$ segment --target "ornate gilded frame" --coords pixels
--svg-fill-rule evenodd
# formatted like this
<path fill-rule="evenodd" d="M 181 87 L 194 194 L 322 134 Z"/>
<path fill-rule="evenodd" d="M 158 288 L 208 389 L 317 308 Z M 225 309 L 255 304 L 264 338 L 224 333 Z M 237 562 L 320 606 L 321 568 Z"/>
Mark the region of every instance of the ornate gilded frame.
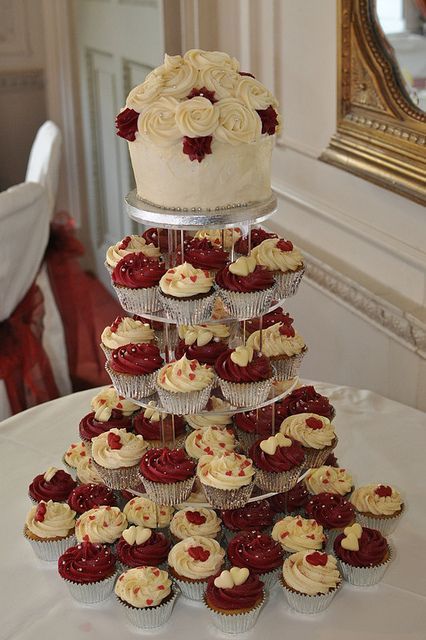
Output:
<path fill-rule="evenodd" d="M 426 114 L 412 104 L 406 91 L 403 80 L 377 19 L 374 0 L 338 0 L 338 84 L 337 129 L 320 159 L 420 203 L 426 204 Z"/>

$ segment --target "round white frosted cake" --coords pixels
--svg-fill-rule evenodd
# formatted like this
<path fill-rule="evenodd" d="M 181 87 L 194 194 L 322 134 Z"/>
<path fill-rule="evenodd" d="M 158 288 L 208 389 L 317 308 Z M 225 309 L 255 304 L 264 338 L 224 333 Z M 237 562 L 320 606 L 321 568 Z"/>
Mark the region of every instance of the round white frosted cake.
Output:
<path fill-rule="evenodd" d="M 150 72 L 144 82 L 133 89 L 127 98 L 126 105 L 116 118 L 117 134 L 128 140 L 138 197 L 160 207 L 215 209 L 239 204 L 258 203 L 266 200 L 271 196 L 270 173 L 271 155 L 276 135 L 279 130 L 278 104 L 274 96 L 251 74 L 240 72 L 238 61 L 225 53 L 190 50 L 183 56 L 165 56 L 164 64 Z"/>

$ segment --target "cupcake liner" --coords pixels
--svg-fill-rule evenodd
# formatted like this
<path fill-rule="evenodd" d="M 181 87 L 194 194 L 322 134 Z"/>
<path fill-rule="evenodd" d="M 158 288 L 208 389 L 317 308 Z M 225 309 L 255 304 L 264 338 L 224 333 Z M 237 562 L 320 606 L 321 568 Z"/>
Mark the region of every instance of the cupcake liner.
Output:
<path fill-rule="evenodd" d="M 355 586 L 359 586 L 363 587 L 372 586 L 380 582 L 389 565 L 393 559 L 393 548 L 388 544 L 388 558 L 378 565 L 373 567 L 358 567 L 352 566 L 344 562 L 337 557 L 338 564 L 344 580 Z"/>
<path fill-rule="evenodd" d="M 249 319 L 263 315 L 269 311 L 275 292 L 275 285 L 263 291 L 247 292 L 248 293 L 231 291 L 223 289 L 219 289 L 219 294 L 225 305 L 231 317 L 235 317 L 239 320 Z"/>
<path fill-rule="evenodd" d="M 200 413 L 205 407 L 210 397 L 211 391 L 214 385 L 215 381 L 214 379 L 209 386 L 199 391 L 193 391 L 185 393 L 171 392 L 164 389 L 155 381 L 155 386 L 161 401 L 162 406 L 167 413 L 181 415 Z"/>
<path fill-rule="evenodd" d="M 138 608 L 132 606 L 117 597 L 118 602 L 122 605 L 126 616 L 131 623 L 135 626 L 142 629 L 150 629 L 162 626 L 170 618 L 174 605 L 179 594 L 176 590 L 172 588 L 172 594 L 167 601 L 154 607 Z"/>
<path fill-rule="evenodd" d="M 324 529 L 324 533 L 326 536 L 326 541 L 324 544 L 324 549 L 326 553 L 335 555 L 334 552 L 334 542 L 339 534 L 343 533 L 345 527 L 340 528 L 330 529 Z"/>
<path fill-rule="evenodd" d="M 104 265 L 110 275 L 111 273 L 112 275 L 113 269 L 114 271 L 113 267 L 110 266 L 106 260 L 105 259 Z"/>
<path fill-rule="evenodd" d="M 384 537 L 391 535 L 395 530 L 402 515 L 402 510 L 397 514 L 393 516 L 383 517 L 375 517 L 371 515 L 367 515 L 357 511 L 356 514 L 356 520 L 362 527 L 366 527 L 378 530 Z"/>
<path fill-rule="evenodd" d="M 236 436 L 244 452 L 247 452 L 254 443 L 261 435 L 255 432 L 251 433 L 252 432 L 246 432 L 236 427 Z"/>
<path fill-rule="evenodd" d="M 112 576 L 96 582 L 88 583 L 78 583 L 64 579 L 71 595 L 76 601 L 87 604 L 94 604 L 106 600 L 113 592 L 116 579 L 118 575 L 116 571 Z"/>
<path fill-rule="evenodd" d="M 24 536 L 30 543 L 36 556 L 41 560 L 50 562 L 57 561 L 58 559 L 68 548 L 77 544 L 76 538 L 74 532 L 65 537 L 58 540 L 34 540 L 28 536 L 24 528 Z"/>
<path fill-rule="evenodd" d="M 342 586 L 342 582 L 326 594 L 309 595 L 298 592 L 292 589 L 286 585 L 283 579 L 280 580 L 281 584 L 284 590 L 288 604 L 292 609 L 300 613 L 307 614 L 313 614 L 318 613 L 326 609 Z"/>
<path fill-rule="evenodd" d="M 155 334 L 157 341 L 157 345 L 160 351 L 160 352 L 164 352 L 167 345 L 170 349 L 172 345 L 176 345 L 178 338 L 178 332 L 176 326 L 172 324 L 168 324 L 168 341 L 166 338 L 166 332 L 164 329 L 160 330 L 155 330 Z"/>
<path fill-rule="evenodd" d="M 267 492 L 286 492 L 295 486 L 304 467 L 304 465 L 302 464 L 286 472 L 269 472 L 256 467 L 256 477 L 255 484 L 263 490 Z"/>
<path fill-rule="evenodd" d="M 144 477 L 140 476 L 145 488 L 147 497 L 157 504 L 164 505 L 174 505 L 180 502 L 184 502 L 188 498 L 191 493 L 195 478 L 193 477 L 187 479 L 179 482 L 169 483 L 152 482 Z"/>
<path fill-rule="evenodd" d="M 323 449 L 305 448 L 305 452 L 306 458 L 305 462 L 304 469 L 315 468 L 321 467 L 325 462 L 327 458 L 337 445 L 338 441 L 338 438 L 335 434 L 332 444 L 325 447 Z"/>
<path fill-rule="evenodd" d="M 257 382 L 241 383 L 231 382 L 224 380 L 219 377 L 218 380 L 221 391 L 226 400 L 236 407 L 246 407 L 248 408 L 260 405 L 267 400 L 269 394 L 273 379 L 272 377 L 268 379 Z"/>
<path fill-rule="evenodd" d="M 305 272 L 305 267 L 303 266 L 295 271 L 281 272 L 275 272 L 274 274 L 276 281 L 276 297 L 280 299 L 287 298 L 295 295 Z"/>
<path fill-rule="evenodd" d="M 305 346 L 301 353 L 288 357 L 283 358 L 271 359 L 271 364 L 273 369 L 275 373 L 275 379 L 279 381 L 284 380 L 288 380 L 298 375 L 301 363 L 308 350 Z"/>
<path fill-rule="evenodd" d="M 263 582 L 266 590 L 269 591 L 277 584 L 280 578 L 282 571 L 282 565 L 279 567 L 270 571 L 258 574 L 259 579 Z"/>
<path fill-rule="evenodd" d="M 124 397 L 132 399 L 141 400 L 154 394 L 155 392 L 155 380 L 158 372 L 156 371 L 148 374 L 140 375 L 121 374 L 116 372 L 110 367 L 109 363 L 106 363 L 105 368 L 117 392 Z"/>
<path fill-rule="evenodd" d="M 122 467 L 118 469 L 111 469 L 103 467 L 97 463 L 93 458 L 92 463 L 104 482 L 109 488 L 117 490 L 137 487 L 140 483 L 140 479 L 138 474 L 139 464 L 134 465 L 130 467 Z"/>
<path fill-rule="evenodd" d="M 213 487 L 203 484 L 203 487 L 208 501 L 213 508 L 222 509 L 233 509 L 243 507 L 249 499 L 254 488 L 254 481 L 249 484 L 236 489 L 226 490 Z"/>
<path fill-rule="evenodd" d="M 147 313 L 153 313 L 161 309 L 162 305 L 158 295 L 159 289 L 157 286 L 146 288 L 133 289 L 116 285 L 112 281 L 112 286 L 116 294 L 123 309 L 129 313 L 140 315 Z"/>
<path fill-rule="evenodd" d="M 198 601 L 202 601 L 205 592 L 207 587 L 208 581 L 208 577 L 203 580 L 195 580 L 191 581 L 179 578 L 174 575 L 170 572 L 170 576 L 175 584 L 177 584 L 183 596 L 191 600 Z"/>
<path fill-rule="evenodd" d="M 264 595 L 260 603 L 247 612 L 235 613 L 222 613 L 211 608 L 208 604 L 204 596 L 203 600 L 214 625 L 220 630 L 225 633 L 232 634 L 236 634 L 243 633 L 251 629 L 255 624 L 266 599 Z"/>
<path fill-rule="evenodd" d="M 113 350 L 114 349 L 111 349 L 106 346 L 101 342 L 100 344 L 100 348 L 101 348 L 105 356 L 107 361 L 109 360 L 112 354 Z"/>
<path fill-rule="evenodd" d="M 180 299 L 167 296 L 163 294 L 160 290 L 158 295 L 164 310 L 166 317 L 172 319 L 178 324 L 195 324 L 210 320 L 213 306 L 216 295 L 215 291 L 211 292 L 210 294 L 197 299 Z"/>

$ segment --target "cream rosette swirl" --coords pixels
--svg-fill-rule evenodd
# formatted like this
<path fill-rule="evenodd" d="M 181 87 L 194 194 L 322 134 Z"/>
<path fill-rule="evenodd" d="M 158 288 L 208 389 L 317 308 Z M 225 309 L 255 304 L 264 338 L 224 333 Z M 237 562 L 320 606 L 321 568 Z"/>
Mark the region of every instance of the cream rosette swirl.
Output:
<path fill-rule="evenodd" d="M 101 335 L 101 342 L 110 349 L 114 349 L 132 343 L 148 343 L 155 340 L 155 332 L 149 325 L 129 317 L 124 317 L 115 325 L 105 327 Z"/>
<path fill-rule="evenodd" d="M 305 486 L 311 494 L 317 495 L 324 492 L 345 495 L 351 491 L 353 484 L 353 478 L 344 468 L 340 468 L 324 465 L 318 468 L 309 469 L 304 479 Z"/>
<path fill-rule="evenodd" d="M 257 113 L 242 102 L 233 98 L 223 98 L 216 106 L 219 111 L 219 123 L 215 133 L 215 138 L 219 141 L 227 144 L 236 145 L 243 143 L 252 143 L 260 138 L 262 126 L 260 118 Z"/>
<path fill-rule="evenodd" d="M 272 530 L 272 537 L 275 541 L 279 542 L 286 551 L 293 552 L 308 550 L 318 550 L 322 548 L 325 538 L 322 526 L 313 519 L 306 519 L 299 516 L 288 516 L 276 522 Z"/>
<path fill-rule="evenodd" d="M 213 67 L 219 67 L 235 72 L 239 72 L 239 63 L 237 59 L 224 52 L 214 51 L 206 51 L 198 49 L 190 49 L 184 55 L 183 60 L 199 71 Z"/>
<path fill-rule="evenodd" d="M 49 539 L 58 537 L 66 537 L 74 528 L 76 523 L 75 519 L 76 513 L 65 503 L 55 502 L 51 500 L 46 502 L 42 501 L 32 507 L 28 513 L 26 519 L 26 526 L 29 531 L 36 536 L 42 539 Z M 45 511 L 42 517 L 38 515 L 40 505 L 45 505 Z"/>
<path fill-rule="evenodd" d="M 187 346 L 195 344 L 198 346 L 203 346 L 207 344 L 212 340 L 224 340 L 230 336 L 228 325 L 218 323 L 216 324 L 194 325 L 181 325 L 178 329 L 179 338 L 183 340 Z"/>
<path fill-rule="evenodd" d="M 174 97 L 168 96 L 161 96 L 159 99 L 143 109 L 138 119 L 138 127 L 139 133 L 150 138 L 155 144 L 167 146 L 174 143 L 182 137 L 176 122 L 176 113 L 179 103 Z"/>
<path fill-rule="evenodd" d="M 90 457 L 86 457 L 81 460 L 77 466 L 77 477 L 79 481 L 83 484 L 103 484 L 104 482 L 98 472 L 95 468 Z"/>
<path fill-rule="evenodd" d="M 170 523 L 170 532 L 177 538 L 181 540 L 195 535 L 199 535 L 210 538 L 215 538 L 221 530 L 221 520 L 213 509 L 205 508 L 197 508 L 195 511 L 194 508 L 188 507 L 175 513 Z"/>
<path fill-rule="evenodd" d="M 173 511 L 173 507 L 161 505 L 158 505 L 149 499 L 139 495 L 138 497 L 132 498 L 124 507 L 123 511 L 129 523 L 150 528 L 162 528 L 168 526 L 172 517 Z"/>
<path fill-rule="evenodd" d="M 289 251 L 284 251 L 276 246 L 280 242 L 280 238 L 271 238 L 265 240 L 259 245 L 252 249 L 251 255 L 255 257 L 257 264 L 264 266 L 271 271 L 281 271 L 283 272 L 294 271 L 303 266 L 303 257 L 299 249 L 295 247 Z"/>
<path fill-rule="evenodd" d="M 218 126 L 219 114 L 217 107 L 206 98 L 201 96 L 197 96 L 179 103 L 177 106 L 175 115 L 176 119 L 176 124 L 182 136 L 187 136 L 192 138 L 209 136 L 213 134 Z"/>
<path fill-rule="evenodd" d="M 106 261 L 110 268 L 114 269 L 122 258 L 131 253 L 141 253 L 150 258 L 158 258 L 160 255 L 160 250 L 154 244 L 146 242 L 144 237 L 137 235 L 131 235 L 109 247 L 106 254 Z"/>
<path fill-rule="evenodd" d="M 282 356 L 284 355 L 290 357 L 301 353 L 306 346 L 302 336 L 296 333 L 292 336 L 283 335 L 280 331 L 282 323 L 277 323 L 261 331 L 259 330 L 252 333 L 247 340 L 246 344 L 257 351 L 261 351 L 266 357 Z"/>
<path fill-rule="evenodd" d="M 222 246 L 223 242 L 223 248 L 227 250 L 231 248 L 241 237 L 241 233 L 240 229 L 236 228 L 230 229 L 201 229 L 194 234 L 194 238 L 203 239 L 207 239 L 214 245 Z"/>
<path fill-rule="evenodd" d="M 225 555 L 225 550 L 221 548 L 218 542 L 212 538 L 196 535 L 184 539 L 172 547 L 168 557 L 168 563 L 178 575 L 187 578 L 194 580 L 203 580 L 217 573 L 223 564 Z M 201 554 L 194 554 L 191 550 L 195 548 L 201 548 Z"/>
<path fill-rule="evenodd" d="M 118 507 L 104 506 L 99 506 L 83 513 L 76 522 L 76 533 L 77 541 L 81 542 L 87 535 L 90 542 L 102 544 L 113 544 L 127 527 L 127 520 L 125 514 L 121 512 Z"/>
<path fill-rule="evenodd" d="M 271 106 L 277 106 L 277 101 L 270 91 L 259 81 L 249 76 L 239 76 L 239 80 L 235 88 L 235 96 L 250 108 L 254 110 L 264 110 Z"/>
<path fill-rule="evenodd" d="M 140 113 L 144 107 L 158 99 L 163 90 L 164 82 L 163 74 L 151 72 L 146 77 L 143 83 L 140 84 L 133 88 L 128 95 L 126 101 L 126 107 L 132 109 L 137 112 Z"/>
<path fill-rule="evenodd" d="M 140 407 L 130 400 L 126 399 L 118 394 L 114 387 L 110 386 L 111 387 L 106 387 L 93 397 L 91 401 L 91 408 L 95 413 L 95 419 L 102 422 L 107 422 L 110 418 L 113 410 L 118 410 L 125 416 L 131 415 L 140 408 Z"/>
<path fill-rule="evenodd" d="M 231 405 L 228 402 L 214 396 L 209 399 L 208 407 L 211 411 L 202 414 L 186 415 L 185 419 L 188 425 L 193 429 L 205 429 L 211 426 L 218 426 L 224 428 L 232 424 L 232 415 L 221 413 L 215 413 L 215 411 L 225 411 L 229 409 Z"/>
<path fill-rule="evenodd" d="M 403 500 L 401 494 L 393 487 L 377 484 L 369 484 L 356 488 L 351 496 L 350 501 L 357 510 L 362 513 L 369 513 L 376 516 L 392 516 L 401 511 Z"/>
<path fill-rule="evenodd" d="M 139 608 L 154 607 L 160 605 L 162 601 L 168 597 L 171 592 L 171 582 L 167 572 L 156 567 L 147 566 L 130 569 L 119 576 L 115 586 L 115 593 L 121 600 L 135 608 Z"/>
<path fill-rule="evenodd" d="M 240 77 L 238 73 L 230 71 L 226 68 L 219 66 L 207 66 L 199 70 L 198 75 L 198 86 L 205 88 L 213 92 L 216 100 L 218 100 L 234 96 L 236 87 Z"/>
<path fill-rule="evenodd" d="M 305 447 L 316 449 L 322 449 L 327 446 L 331 445 L 335 437 L 334 427 L 328 418 L 312 413 L 303 413 L 287 417 L 281 424 L 280 428 L 280 432 L 289 437 L 299 442 Z M 308 426 L 311 421 L 312 427 Z M 319 423 L 323 423 L 321 427 Z"/>
<path fill-rule="evenodd" d="M 171 96 L 180 100 L 186 98 L 197 83 L 198 74 L 197 69 L 179 56 L 169 56 L 159 70 L 163 81 L 162 90 L 162 94 L 166 96 Z"/>
<path fill-rule="evenodd" d="M 300 551 L 290 556 L 284 561 L 283 570 L 283 577 L 287 585 L 291 588 L 301 593 L 308 595 L 325 594 L 336 588 L 341 583 L 341 577 L 337 567 L 337 560 L 331 555 L 327 555 L 326 564 L 312 564 L 308 558 L 314 554 L 310 551 Z"/>
<path fill-rule="evenodd" d="M 205 455 L 217 455 L 225 451 L 229 452 L 233 452 L 237 445 L 236 440 L 232 431 L 216 426 L 211 426 L 204 429 L 194 431 L 188 435 L 185 441 L 185 449 L 189 456 L 198 459 Z"/>
<path fill-rule="evenodd" d="M 211 384 L 214 378 L 214 374 L 213 370 L 205 365 L 202 365 L 195 360 L 188 360 L 185 355 L 180 360 L 167 364 L 159 371 L 157 379 L 158 385 L 169 392 L 180 393 L 186 393 L 203 390 Z"/>
<path fill-rule="evenodd" d="M 138 464 L 144 453 L 149 446 L 144 440 L 142 436 L 130 433 L 123 429 L 113 428 L 92 439 L 92 456 L 95 462 L 102 467 L 109 469 L 117 469 L 125 467 L 130 467 Z M 119 445 L 114 444 L 110 444 L 112 434 L 120 440 L 121 448 L 114 448 Z"/>
<path fill-rule="evenodd" d="M 186 298 L 208 293 L 211 289 L 213 284 L 213 280 L 208 271 L 194 268 L 191 264 L 185 262 L 168 270 L 161 278 L 159 284 L 161 290 L 164 294 L 179 298 Z"/>
<path fill-rule="evenodd" d="M 72 443 L 67 450 L 64 455 L 64 460 L 70 467 L 77 468 L 84 457 L 89 457 L 89 455 L 86 443 L 81 441 L 77 443 Z"/>
<path fill-rule="evenodd" d="M 197 473 L 201 483 L 218 489 L 231 490 L 236 489 L 249 484 L 254 479 L 255 471 L 251 460 L 245 456 L 240 454 L 226 452 L 215 456 L 205 455 L 200 458 L 198 464 Z"/>

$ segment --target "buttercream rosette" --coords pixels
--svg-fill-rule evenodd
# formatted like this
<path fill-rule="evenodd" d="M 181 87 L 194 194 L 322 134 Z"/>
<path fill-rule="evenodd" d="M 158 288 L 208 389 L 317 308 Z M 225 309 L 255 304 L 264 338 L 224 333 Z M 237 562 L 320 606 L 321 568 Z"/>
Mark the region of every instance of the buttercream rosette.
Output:
<path fill-rule="evenodd" d="M 309 413 L 302 413 L 286 417 L 281 424 L 280 431 L 285 435 L 301 443 L 304 448 L 306 456 L 305 465 L 306 468 L 316 468 L 322 466 L 328 457 L 337 445 L 338 440 L 333 425 L 328 418 L 317 414 Z"/>
<path fill-rule="evenodd" d="M 218 426 L 222 428 L 226 428 L 232 425 L 233 414 L 228 413 L 231 407 L 230 403 L 215 396 L 211 396 L 206 406 L 205 411 L 201 414 L 184 415 L 187 424 L 193 429 L 198 430 L 202 430 L 212 426 Z"/>
<path fill-rule="evenodd" d="M 69 547 L 75 544 L 75 512 L 65 503 L 50 501 L 41 501 L 32 507 L 28 513 L 26 518 L 24 530 L 24 535 L 31 545 L 36 556 L 40 559 L 46 561 L 56 561 L 61 554 Z"/>
<path fill-rule="evenodd" d="M 105 366 L 106 370 L 118 392 L 123 396 L 140 400 L 155 394 L 155 380 L 157 373 L 164 361 L 160 354 L 159 348 L 151 343 L 136 343 L 119 347 L 113 351 L 109 360 Z"/>
<path fill-rule="evenodd" d="M 266 356 L 270 359 L 275 375 L 276 380 L 287 380 L 299 374 L 301 363 L 307 351 L 307 348 L 302 336 L 296 333 L 293 327 L 280 322 L 261 330 L 254 331 L 247 339 L 247 344 L 257 351 L 261 351 Z"/>
<path fill-rule="evenodd" d="M 280 543 L 287 555 L 302 551 L 309 551 L 322 550 L 326 542 L 326 537 L 322 526 L 314 519 L 310 519 L 304 518 L 300 515 L 293 516 L 289 515 L 276 522 L 272 530 L 272 538 Z"/>
<path fill-rule="evenodd" d="M 181 415 L 186 414 L 198 413 L 203 410 L 209 399 L 211 390 L 215 381 L 215 375 L 213 369 L 194 360 L 188 360 L 184 354 L 180 360 L 168 363 L 159 371 L 156 379 L 155 386 L 159 395 L 162 405 L 167 412 Z"/>
<path fill-rule="evenodd" d="M 347 496 L 353 491 L 353 479 L 351 475 L 346 469 L 328 465 L 324 465 L 314 469 L 308 469 L 307 473 L 304 478 L 305 485 L 311 495 L 316 495 L 323 492 L 338 494 L 342 496 Z"/>
<path fill-rule="evenodd" d="M 284 299 L 295 295 L 302 279 L 305 269 L 303 257 L 299 249 L 296 248 L 291 241 L 279 238 L 271 238 L 263 241 L 257 246 L 253 248 L 250 255 L 254 257 L 257 264 L 265 267 L 274 274 L 276 282 L 276 296 L 280 299 Z"/>
<path fill-rule="evenodd" d="M 92 440 L 92 455 L 93 465 L 107 486 L 114 489 L 122 489 L 135 487 L 139 484 L 138 469 L 139 463 L 148 446 L 142 436 L 130 433 L 123 429 L 116 429 L 114 428 L 98 436 Z"/>
<path fill-rule="evenodd" d="M 170 532 L 175 543 L 184 539 L 195 535 L 199 535 L 210 538 L 213 538 L 220 542 L 222 533 L 221 520 L 213 509 L 202 507 L 185 507 L 175 513 L 170 523 Z"/>
<path fill-rule="evenodd" d="M 155 332 L 148 323 L 145 323 L 138 319 L 127 316 L 118 316 L 111 325 L 106 326 L 101 335 L 101 347 L 108 360 L 113 350 L 121 346 L 124 346 L 130 343 L 149 343 L 156 342 Z"/>
<path fill-rule="evenodd" d="M 250 407 L 260 405 L 267 399 L 273 379 L 272 369 L 268 358 L 254 351 L 251 347 L 242 345 L 228 350 L 219 356 L 215 364 L 215 368 L 222 393 L 226 399 L 235 407 Z"/>
<path fill-rule="evenodd" d="M 80 542 L 87 540 L 95 544 L 106 544 L 113 545 L 120 537 L 122 533 L 127 527 L 127 520 L 125 515 L 118 507 L 104 506 L 99 506 L 85 512 L 78 517 L 75 530 L 77 541 Z"/>
<path fill-rule="evenodd" d="M 403 499 L 399 491 L 393 487 L 388 485 L 373 483 L 356 488 L 352 494 L 350 500 L 356 511 L 356 520 L 364 527 L 368 527 L 379 530 L 385 536 L 391 535 L 395 530 L 404 511 L 404 506 Z"/>
<path fill-rule="evenodd" d="M 159 505 L 146 497 L 142 496 L 138 496 L 130 499 L 124 507 L 123 511 L 127 519 L 130 524 L 138 525 L 155 529 L 162 529 L 164 532 L 168 528 L 173 514 L 173 507 L 165 505 Z"/>
<path fill-rule="evenodd" d="M 238 444 L 231 429 L 224 429 L 218 426 L 211 426 L 201 430 L 195 430 L 186 437 L 185 444 L 185 449 L 188 455 L 197 460 L 204 455 L 212 455 L 219 454 L 225 451 L 232 452 L 237 448 Z"/>
<path fill-rule="evenodd" d="M 251 460 L 242 454 L 225 452 L 219 455 L 204 455 L 198 460 L 197 475 L 202 484 L 208 501 L 213 508 L 228 509 L 234 509 L 244 506 L 250 497 L 253 490 L 255 471 Z"/>
<path fill-rule="evenodd" d="M 145 238 L 143 236 L 134 234 L 125 237 L 114 245 L 110 246 L 107 251 L 105 265 L 110 274 L 122 259 L 130 254 L 136 253 L 140 253 L 144 256 L 150 258 L 157 258 L 161 255 L 159 250 L 153 243 L 147 243 Z"/>

